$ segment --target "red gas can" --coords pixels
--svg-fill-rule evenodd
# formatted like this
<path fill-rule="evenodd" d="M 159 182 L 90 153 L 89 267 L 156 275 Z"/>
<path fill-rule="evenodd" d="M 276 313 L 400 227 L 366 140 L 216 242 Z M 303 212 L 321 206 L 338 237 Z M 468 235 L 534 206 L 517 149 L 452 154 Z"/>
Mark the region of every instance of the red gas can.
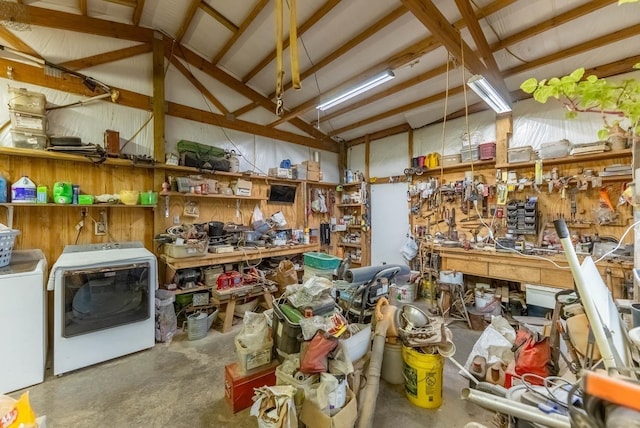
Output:
<path fill-rule="evenodd" d="M 217 282 L 217 290 L 222 290 L 231 288 L 239 286 L 243 284 L 242 276 L 239 272 L 235 271 L 230 271 L 222 274 L 218 277 Z"/>

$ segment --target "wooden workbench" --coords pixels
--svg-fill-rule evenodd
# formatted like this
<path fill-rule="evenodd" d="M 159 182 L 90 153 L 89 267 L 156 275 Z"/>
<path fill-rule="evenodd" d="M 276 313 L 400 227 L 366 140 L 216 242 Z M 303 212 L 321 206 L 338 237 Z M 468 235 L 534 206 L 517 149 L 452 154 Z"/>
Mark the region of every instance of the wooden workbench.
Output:
<path fill-rule="evenodd" d="M 439 247 L 435 245 L 434 250 L 441 258 L 441 270 L 455 270 L 465 274 L 517 282 L 544 285 L 561 288 L 574 288 L 574 283 L 570 268 L 563 269 L 546 260 L 540 258 L 508 252 L 497 252 L 493 250 L 466 250 L 462 248 Z M 620 297 L 621 289 L 618 285 L 624 282 L 625 273 L 633 268 L 633 262 L 618 263 L 609 261 L 604 261 L 597 264 L 598 269 L 606 284 L 608 275 L 612 281 L 606 285 L 613 288 L 614 298 Z M 567 267 L 568 264 L 563 254 L 544 256 L 543 257 L 552 260 L 561 267 Z"/>

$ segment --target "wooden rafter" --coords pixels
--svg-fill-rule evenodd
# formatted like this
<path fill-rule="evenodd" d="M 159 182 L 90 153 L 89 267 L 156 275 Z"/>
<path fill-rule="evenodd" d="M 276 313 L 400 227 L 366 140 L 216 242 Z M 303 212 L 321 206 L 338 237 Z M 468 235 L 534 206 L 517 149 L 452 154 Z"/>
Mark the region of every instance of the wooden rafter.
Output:
<path fill-rule="evenodd" d="M 196 67 L 240 94 L 258 103 L 263 107 L 269 110 L 275 111 L 275 103 L 260 94 L 218 67 L 204 59 L 184 46 L 179 45 L 178 48 L 173 49 L 173 54 L 184 60 L 191 65 Z M 320 139 L 327 139 L 326 135 L 309 124 L 299 119 L 290 121 L 294 126 L 311 136 Z M 172 46 L 166 42 L 165 48 L 168 54 L 170 54 Z"/>
<path fill-rule="evenodd" d="M 375 70 L 381 70 L 389 68 L 393 69 L 407 64 L 418 59 L 441 46 L 440 42 L 434 36 L 429 36 L 398 52 L 373 67 L 358 75 L 357 78 L 363 78 L 374 74 Z M 303 114 L 319 103 L 322 97 L 318 96 L 313 101 L 309 101 L 303 105 L 297 106 L 287 114 L 271 124 L 273 126 L 282 122 Z M 498 0 L 486 6 L 478 11 L 478 16 L 488 16 L 515 2 L 515 0 Z M 461 19 L 452 25 L 458 30 L 465 27 L 465 21 Z M 242 113 L 245 112 L 256 106 L 244 106 Z M 344 113 L 353 109 L 350 105 L 341 111 Z M 331 92 L 337 89 L 333 88 L 326 92 Z"/>
<path fill-rule="evenodd" d="M 271 0 L 259 0 L 250 13 L 238 28 L 238 31 L 234 32 L 217 54 L 214 57 L 211 62 L 216 65 L 235 43 L 238 39 L 247 29 L 251 25 L 258 15 Z"/>
<path fill-rule="evenodd" d="M 87 0 L 79 0 L 79 6 L 81 15 L 86 16 L 87 16 Z"/>
<path fill-rule="evenodd" d="M 201 0 L 191 0 L 191 3 L 184 18 L 180 27 L 176 33 L 175 38 L 178 41 L 182 40 L 191 23 L 192 20 L 201 3 Z"/>
<path fill-rule="evenodd" d="M 152 43 L 143 43 L 130 47 L 116 50 L 95 55 L 74 60 L 67 61 L 63 63 L 58 64 L 70 70 L 80 70 L 111 62 L 128 58 L 147 53 L 152 51 Z"/>
<path fill-rule="evenodd" d="M 184 75 L 197 90 L 219 110 L 222 114 L 226 116 L 229 112 L 221 102 L 199 81 L 197 79 L 187 67 L 174 56 L 169 58 L 174 67 Z"/>
<path fill-rule="evenodd" d="M 111 3 L 118 4 L 124 6 L 135 8 L 137 4 L 136 0 L 104 0 Z"/>
<path fill-rule="evenodd" d="M 206 2 L 202 1 L 200 5 L 203 11 L 204 11 L 211 16 L 217 21 L 227 28 L 233 33 L 239 31 L 239 28 L 231 21 L 208 4 Z"/>
<path fill-rule="evenodd" d="M 361 137 L 345 142 L 345 147 L 350 147 L 355 145 L 362 144 L 366 143 L 367 141 L 371 141 L 402 133 L 411 130 L 411 126 L 407 123 L 405 123 L 400 125 L 385 129 L 380 131 L 365 135 Z"/>
<path fill-rule="evenodd" d="M 38 58 L 42 58 L 39 53 L 32 48 L 26 43 L 12 32 L 5 27 L 0 25 L 0 37 L 6 41 L 15 49 L 22 52 L 33 56 Z"/>
<path fill-rule="evenodd" d="M 518 32 L 491 45 L 491 51 L 495 52 L 524 40 L 552 29 L 561 25 L 598 10 L 606 6 L 616 3 L 618 0 L 593 0 L 559 15 Z"/>
<path fill-rule="evenodd" d="M 135 26 L 139 26 L 142 13 L 144 8 L 145 0 L 138 0 L 135 8 L 134 9 L 132 16 L 132 21 Z"/>
<path fill-rule="evenodd" d="M 336 6 L 339 4 L 340 0 L 327 0 L 310 18 L 297 28 L 297 35 L 300 37 L 327 14 Z M 242 78 L 242 82 L 246 83 L 271 62 L 276 58 L 276 50 L 275 49 L 270 53 Z M 289 48 L 289 40 L 287 37 L 283 42 L 283 50 Z"/>
<path fill-rule="evenodd" d="M 154 32 L 153 30 L 126 24 L 120 23 L 48 9 L 35 7 L 26 5 L 26 9 L 30 20 L 31 25 L 53 28 L 109 37 L 120 39 L 144 42 L 152 42 Z"/>
<path fill-rule="evenodd" d="M 463 18 L 467 24 L 467 27 L 479 51 L 481 57 L 484 61 L 489 73 L 492 77 L 494 82 L 498 82 L 503 89 L 505 96 L 509 94 L 506 84 L 501 74 L 498 66 L 484 34 L 476 17 L 476 15 L 469 0 L 455 0 L 457 6 Z"/>

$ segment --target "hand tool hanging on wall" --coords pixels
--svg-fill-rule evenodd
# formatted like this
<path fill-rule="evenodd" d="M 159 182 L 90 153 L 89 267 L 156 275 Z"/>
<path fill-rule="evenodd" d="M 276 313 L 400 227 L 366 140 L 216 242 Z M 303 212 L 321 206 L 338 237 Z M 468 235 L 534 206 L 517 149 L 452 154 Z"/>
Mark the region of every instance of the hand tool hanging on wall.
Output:
<path fill-rule="evenodd" d="M 277 63 L 276 80 L 276 108 L 275 112 L 277 116 L 281 116 L 284 109 L 283 100 L 283 80 L 284 76 L 283 55 L 283 0 L 275 0 L 275 9 L 276 51 L 276 59 Z M 297 38 L 296 0 L 289 0 L 289 38 L 290 62 L 292 78 L 292 87 L 297 90 L 301 88 L 298 59 Z"/>

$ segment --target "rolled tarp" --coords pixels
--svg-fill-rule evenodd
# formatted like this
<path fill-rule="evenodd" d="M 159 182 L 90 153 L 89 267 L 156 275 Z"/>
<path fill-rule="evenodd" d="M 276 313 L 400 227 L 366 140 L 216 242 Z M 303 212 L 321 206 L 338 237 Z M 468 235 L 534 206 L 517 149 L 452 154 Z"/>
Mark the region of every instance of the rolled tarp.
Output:
<path fill-rule="evenodd" d="M 397 267 L 400 268 L 400 272 L 395 276 L 397 277 L 410 276 L 411 271 L 408 265 L 388 264 L 380 265 L 349 269 L 345 273 L 343 279 L 351 283 L 364 283 L 369 281 L 379 272 L 385 269 Z"/>

